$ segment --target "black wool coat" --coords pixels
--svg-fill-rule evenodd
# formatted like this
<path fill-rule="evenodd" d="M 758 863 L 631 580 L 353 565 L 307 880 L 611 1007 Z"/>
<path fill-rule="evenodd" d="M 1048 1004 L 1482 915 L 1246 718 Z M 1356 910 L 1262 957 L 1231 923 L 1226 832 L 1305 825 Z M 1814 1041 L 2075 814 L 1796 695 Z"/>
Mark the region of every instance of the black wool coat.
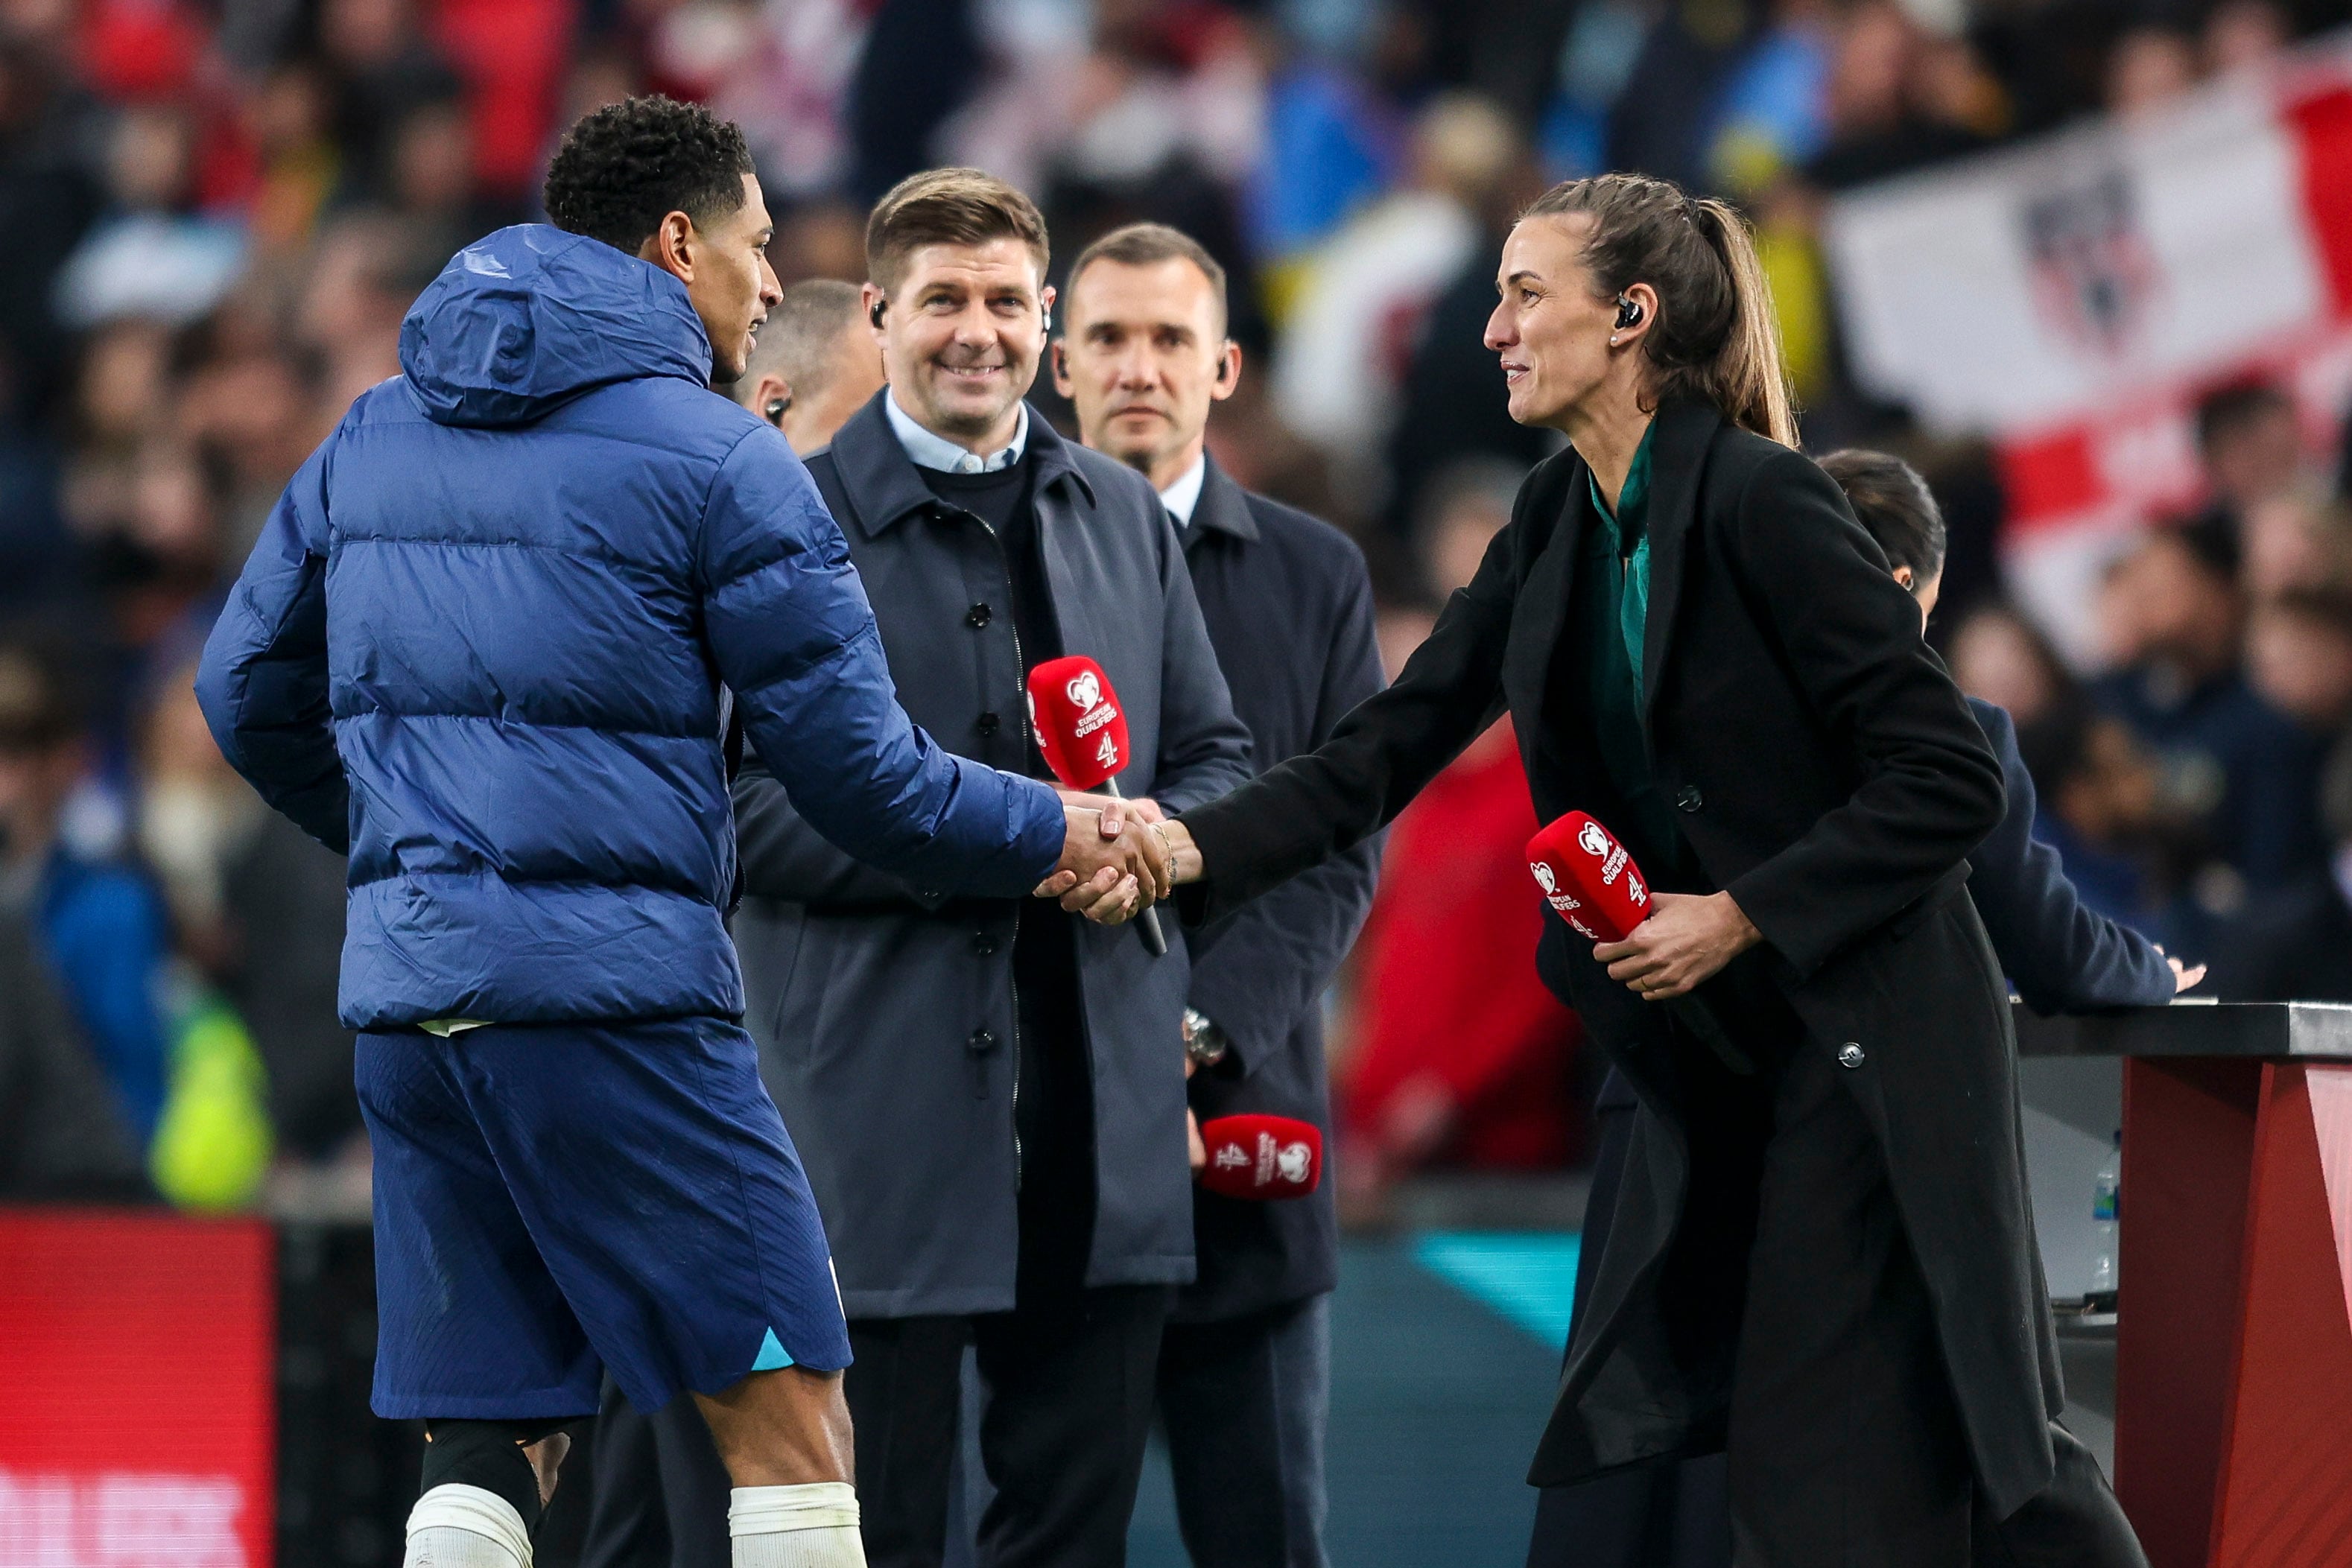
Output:
<path fill-rule="evenodd" d="M 1374 608 L 1367 567 L 1360 548 L 1329 524 L 1244 489 L 1211 462 L 1182 545 L 1210 637 L 1261 768 L 1318 747 L 1348 712 L 1384 685 L 1374 632 Z M 1263 1111 L 1330 1126 L 1320 997 L 1370 912 L 1378 873 L 1379 840 L 1370 838 L 1210 927 L 1190 929 L 1191 1005 L 1218 1024 L 1233 1041 L 1227 1060 L 1190 1080 L 1189 1102 L 1202 1122 L 1228 1114 Z M 1238 1200 L 1194 1188 L 1198 1279 L 1180 1295 L 1175 1317 L 1182 1322 L 1224 1321 L 1327 1292 L 1337 1285 L 1337 1231 L 1330 1181 L 1305 1199 L 1272 1203 Z"/>
<path fill-rule="evenodd" d="M 1831 479 L 1801 455 L 1731 425 L 1707 406 L 1672 402 L 1659 412 L 1652 447 L 1651 583 L 1643 661 L 1644 727 L 1654 777 L 1708 885 L 1729 892 L 1763 935 L 1762 965 L 1805 1027 L 1801 1049 L 1860 1057 L 1842 1076 L 1876 1134 L 1904 1226 L 1921 1267 L 1979 1482 L 2003 1517 L 2048 1483 L 2053 1464 L 2046 1423 L 2063 1405 L 2023 1178 L 2014 1049 L 2001 976 L 1966 888 L 1966 857 L 2002 817 L 2002 774 L 1962 697 L 1919 634 L 1916 609 Z M 1537 467 L 1476 573 L 1390 688 L 1349 715 L 1325 746 L 1183 817 L 1201 848 L 1209 882 L 1185 904 L 1200 918 L 1265 891 L 1381 827 L 1503 710 L 1513 716 L 1539 820 L 1582 808 L 1604 816 L 1618 798 L 1587 727 L 1548 722 L 1547 696 L 1585 529 L 1595 526 L 1586 465 L 1571 449 Z M 1730 1390 L 1738 1313 L 1712 1312 L 1713 1338 L 1678 1335 L 1661 1293 L 1661 1269 L 1691 1193 L 1675 1060 L 1661 1011 L 1614 982 L 1561 922 L 1547 920 L 1537 967 L 1633 1083 L 1642 1101 L 1611 1236 L 1529 1480 L 1557 1486 L 1651 1456 L 1699 1451 L 1720 1441 Z M 1724 1259 L 1719 1278 L 1687 1289 L 1737 1293 L 1743 1260 Z"/>

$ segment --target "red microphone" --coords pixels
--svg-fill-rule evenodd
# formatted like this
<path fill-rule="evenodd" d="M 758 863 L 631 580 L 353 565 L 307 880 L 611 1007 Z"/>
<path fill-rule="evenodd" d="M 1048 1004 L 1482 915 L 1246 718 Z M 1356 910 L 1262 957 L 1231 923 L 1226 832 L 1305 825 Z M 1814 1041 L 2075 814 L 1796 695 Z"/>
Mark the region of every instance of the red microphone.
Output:
<path fill-rule="evenodd" d="M 1543 827 L 1528 842 L 1525 852 L 1532 873 L 1547 903 L 1580 935 L 1595 942 L 1621 942 L 1653 914 L 1650 888 L 1628 852 L 1608 830 L 1584 811 L 1571 811 Z M 1728 1039 L 1705 998 L 1688 995 L 1666 999 L 1664 1004 L 1734 1072 L 1745 1076 L 1755 1071 L 1752 1061 Z"/>
<path fill-rule="evenodd" d="M 1244 1113 L 1215 1118 L 1200 1126 L 1207 1160 L 1197 1179 L 1200 1186 L 1228 1197 L 1245 1200 L 1281 1200 L 1306 1197 L 1318 1186 L 1323 1161 L 1323 1137 L 1319 1129 L 1307 1121 L 1265 1113 Z"/>
<path fill-rule="evenodd" d="M 1587 813 L 1573 810 L 1539 830 L 1528 842 L 1526 853 L 1531 871 L 1547 902 L 1580 934 L 1596 942 L 1620 942 L 1651 914 L 1649 888 L 1628 852 L 1609 831 Z"/>
<path fill-rule="evenodd" d="M 1126 768 L 1130 749 L 1127 719 L 1109 678 L 1096 661 L 1079 654 L 1042 661 L 1028 673 L 1026 694 L 1031 727 L 1049 769 L 1066 789 L 1121 796 L 1115 776 Z M 1139 923 L 1147 947 L 1156 956 L 1164 956 L 1168 946 L 1155 909 L 1146 909 Z"/>

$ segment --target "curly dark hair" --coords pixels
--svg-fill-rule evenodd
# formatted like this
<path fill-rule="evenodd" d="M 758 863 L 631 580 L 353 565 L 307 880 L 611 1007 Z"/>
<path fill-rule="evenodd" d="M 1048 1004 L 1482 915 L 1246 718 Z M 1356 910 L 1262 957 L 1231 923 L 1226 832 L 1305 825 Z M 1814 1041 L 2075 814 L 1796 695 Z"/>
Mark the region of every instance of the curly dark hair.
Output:
<path fill-rule="evenodd" d="M 584 115 L 567 131 L 552 161 L 543 189 L 542 203 L 556 226 L 635 254 L 670 212 L 682 211 L 699 226 L 738 210 L 745 200 L 740 179 L 756 169 L 741 131 L 701 107 L 651 94 L 630 99 Z"/>

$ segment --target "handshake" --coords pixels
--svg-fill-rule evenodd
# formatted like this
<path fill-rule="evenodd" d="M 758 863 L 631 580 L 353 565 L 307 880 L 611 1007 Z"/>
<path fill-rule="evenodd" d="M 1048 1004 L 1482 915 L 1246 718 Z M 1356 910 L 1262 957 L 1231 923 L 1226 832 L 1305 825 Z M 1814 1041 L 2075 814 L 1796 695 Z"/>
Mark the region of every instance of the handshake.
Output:
<path fill-rule="evenodd" d="M 1200 876 L 1200 857 L 1183 823 L 1166 818 L 1155 801 L 1083 793 L 1066 789 L 1060 790 L 1066 811 L 1065 849 L 1054 873 L 1034 889 L 1035 896 L 1058 898 L 1064 908 L 1106 925 L 1127 922 L 1168 896 L 1176 885 Z"/>

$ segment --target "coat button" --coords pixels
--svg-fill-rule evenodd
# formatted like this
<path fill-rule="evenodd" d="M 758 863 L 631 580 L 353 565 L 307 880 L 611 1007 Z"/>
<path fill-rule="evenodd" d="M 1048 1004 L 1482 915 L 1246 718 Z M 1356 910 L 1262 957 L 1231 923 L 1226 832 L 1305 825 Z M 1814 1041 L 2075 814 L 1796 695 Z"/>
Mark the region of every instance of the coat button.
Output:
<path fill-rule="evenodd" d="M 973 1030 L 968 1039 L 968 1050 L 975 1054 L 984 1054 L 995 1048 L 996 1040 L 992 1032 L 983 1028 Z"/>
<path fill-rule="evenodd" d="M 1676 793 L 1675 802 L 1678 809 L 1686 813 L 1695 813 L 1701 810 L 1704 802 L 1701 791 L 1694 785 L 1685 784 Z"/>
<path fill-rule="evenodd" d="M 965 618 L 968 625 L 976 630 L 987 626 L 992 618 L 992 610 L 987 602 L 977 602 L 971 606 Z"/>
<path fill-rule="evenodd" d="M 992 737 L 996 734 L 1001 727 L 1000 717 L 994 711 L 989 711 L 980 716 L 977 725 L 979 733 L 983 737 Z"/>
<path fill-rule="evenodd" d="M 972 950 L 976 955 L 984 957 L 992 956 L 998 950 L 998 940 L 994 935 L 987 931 L 981 931 L 974 934 L 971 945 Z"/>
<path fill-rule="evenodd" d="M 1855 1069 L 1862 1065 L 1865 1059 L 1865 1053 L 1858 1042 L 1847 1041 L 1842 1046 L 1837 1054 L 1837 1060 L 1842 1066 L 1848 1069 Z"/>

